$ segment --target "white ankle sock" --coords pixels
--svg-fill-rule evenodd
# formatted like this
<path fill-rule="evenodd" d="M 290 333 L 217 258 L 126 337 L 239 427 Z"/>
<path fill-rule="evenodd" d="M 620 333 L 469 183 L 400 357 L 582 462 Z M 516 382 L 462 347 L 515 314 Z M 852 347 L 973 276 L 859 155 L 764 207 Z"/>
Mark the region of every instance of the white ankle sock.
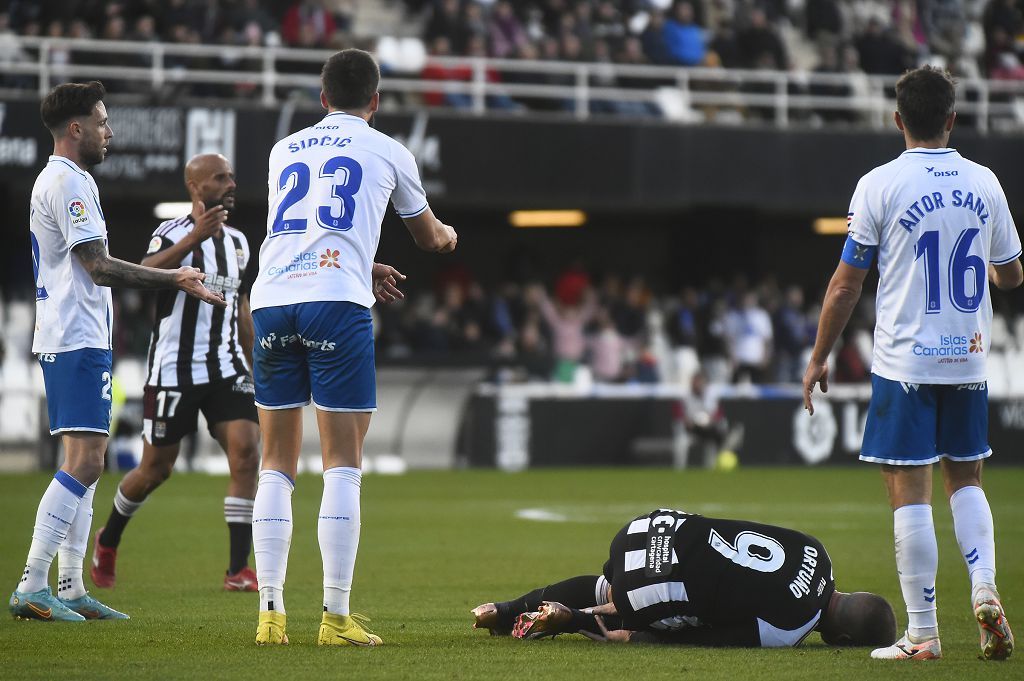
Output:
<path fill-rule="evenodd" d="M 82 497 L 88 488 L 63 471 L 58 471 L 41 498 L 38 508 L 26 566 L 18 590 L 24 593 L 34 592 L 43 589 L 47 586 L 49 569 L 51 564 L 73 523 Z"/>
<path fill-rule="evenodd" d="M 911 637 L 918 641 L 938 635 L 936 593 L 935 584 L 938 562 L 938 552 L 932 515 L 931 505 L 905 505 L 894 512 L 895 553 L 901 588 L 907 608 L 909 621 L 907 630 Z"/>
<path fill-rule="evenodd" d="M 254 504 L 254 500 L 250 499 L 227 496 L 224 499 L 224 517 L 227 524 L 237 523 L 246 524 L 252 524 Z"/>
<path fill-rule="evenodd" d="M 260 610 L 271 610 L 284 613 L 283 589 L 287 567 L 288 556 L 293 527 L 291 497 L 294 485 L 290 478 L 279 471 L 265 470 L 260 473 L 257 492 L 253 506 L 253 542 L 257 575 L 260 586 Z"/>
<path fill-rule="evenodd" d="M 145 501 L 145 497 L 142 501 L 133 501 L 124 496 L 119 485 L 114 496 L 113 505 L 116 511 L 121 515 L 129 518 L 133 516 Z"/>
<path fill-rule="evenodd" d="M 97 483 L 90 486 L 82 497 L 74 521 L 58 551 L 58 597 L 67 600 L 73 600 L 85 595 L 86 591 L 83 579 L 83 565 L 91 530 L 93 515 L 93 499 Z"/>
<path fill-rule="evenodd" d="M 360 502 L 361 470 L 349 467 L 334 467 L 323 472 L 324 487 L 318 522 L 318 535 L 324 570 L 324 610 L 333 614 L 350 615 L 349 602 L 360 532 Z"/>
<path fill-rule="evenodd" d="M 980 584 L 995 585 L 995 550 L 993 516 L 985 494 L 981 487 L 969 486 L 960 489 L 951 496 L 950 505 L 953 517 L 955 534 L 971 580 L 972 590 Z"/>

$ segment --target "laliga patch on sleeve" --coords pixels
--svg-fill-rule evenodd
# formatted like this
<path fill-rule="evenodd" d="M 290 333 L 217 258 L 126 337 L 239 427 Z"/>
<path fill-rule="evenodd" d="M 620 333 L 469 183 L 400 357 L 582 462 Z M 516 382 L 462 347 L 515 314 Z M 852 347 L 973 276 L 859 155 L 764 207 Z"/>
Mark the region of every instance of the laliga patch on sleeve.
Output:
<path fill-rule="evenodd" d="M 163 244 L 163 239 L 159 236 L 154 236 L 149 243 L 149 245 L 146 254 L 149 255 L 156 253 L 160 250 Z"/>
<path fill-rule="evenodd" d="M 70 221 L 72 225 L 81 225 L 89 222 L 89 216 L 85 202 L 81 198 L 75 197 L 70 200 L 67 205 L 67 210 L 70 217 Z"/>

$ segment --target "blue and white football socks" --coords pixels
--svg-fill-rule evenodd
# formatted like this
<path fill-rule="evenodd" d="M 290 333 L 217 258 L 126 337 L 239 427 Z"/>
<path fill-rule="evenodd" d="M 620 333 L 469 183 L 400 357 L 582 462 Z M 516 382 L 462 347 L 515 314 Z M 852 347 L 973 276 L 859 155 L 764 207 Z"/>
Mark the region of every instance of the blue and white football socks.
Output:
<path fill-rule="evenodd" d="M 253 543 L 260 598 L 260 610 L 285 613 L 283 590 L 293 525 L 291 498 L 295 483 L 286 475 L 278 471 L 265 470 L 260 473 L 257 492 L 253 507 Z"/>
<path fill-rule="evenodd" d="M 995 550 L 993 517 L 985 493 L 980 487 L 969 486 L 960 489 L 950 497 L 950 505 L 953 517 L 955 534 L 971 580 L 972 590 L 981 585 L 995 585 Z"/>
<path fill-rule="evenodd" d="M 931 506 L 924 504 L 902 506 L 894 511 L 895 554 L 901 587 L 908 613 L 908 633 L 913 643 L 938 636 L 936 578 L 938 563 L 938 552 Z"/>
<path fill-rule="evenodd" d="M 323 564 L 324 578 L 324 608 L 327 613 L 342 615 L 350 615 L 349 603 L 360 533 L 360 507 L 361 469 L 349 467 L 334 467 L 323 472 L 324 487 L 318 522 L 318 535 Z"/>
<path fill-rule="evenodd" d="M 74 520 L 64 541 L 58 551 L 58 582 L 57 597 L 64 600 L 75 600 L 87 595 L 83 579 L 83 564 L 90 536 L 93 514 L 93 500 L 97 483 L 93 483 L 82 497 Z"/>
<path fill-rule="evenodd" d="M 65 471 L 58 471 L 41 498 L 38 508 L 26 566 L 20 583 L 17 590 L 23 593 L 37 592 L 47 587 L 49 569 L 61 545 L 65 540 L 77 514 L 78 508 L 88 488 Z"/>

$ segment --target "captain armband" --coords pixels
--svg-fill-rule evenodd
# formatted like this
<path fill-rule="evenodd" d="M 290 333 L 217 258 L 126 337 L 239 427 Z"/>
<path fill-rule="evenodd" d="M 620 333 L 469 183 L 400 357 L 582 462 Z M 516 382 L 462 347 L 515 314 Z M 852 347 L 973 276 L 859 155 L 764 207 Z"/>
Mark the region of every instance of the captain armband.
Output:
<path fill-rule="evenodd" d="M 877 246 L 861 244 L 854 240 L 852 236 L 848 236 L 842 253 L 841 260 L 851 266 L 861 269 L 869 269 L 874 259 L 878 248 Z"/>

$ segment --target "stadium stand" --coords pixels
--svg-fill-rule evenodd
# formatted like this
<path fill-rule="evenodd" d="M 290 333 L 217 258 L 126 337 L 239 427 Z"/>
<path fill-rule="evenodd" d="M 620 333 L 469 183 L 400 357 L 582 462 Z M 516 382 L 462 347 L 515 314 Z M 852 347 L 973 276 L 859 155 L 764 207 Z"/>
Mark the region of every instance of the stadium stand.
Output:
<path fill-rule="evenodd" d="M 47 3 L 0 0 L 0 89 L 6 98 L 29 100 L 64 80 L 101 77 L 111 90 L 111 102 L 146 106 L 210 100 L 280 108 L 317 106 L 318 68 L 328 51 L 353 45 L 374 49 L 384 70 L 383 90 L 388 111 L 432 109 L 461 116 L 665 119 L 680 123 L 884 129 L 891 115 L 890 88 L 903 68 L 927 62 L 946 66 L 960 78 L 959 123 L 984 135 L 1024 129 L 1024 70 L 1019 57 L 1024 18 L 1013 0 L 854 1 L 644 0 L 334 0 L 330 1 L 62 0 Z M 484 283 L 465 273 L 440 273 L 433 284 L 414 284 L 407 303 L 375 309 L 379 361 L 384 365 L 474 367 L 496 382 L 577 381 L 581 376 L 607 384 L 668 385 L 687 391 L 698 374 L 718 384 L 794 384 L 802 372 L 814 333 L 822 291 L 805 281 L 698 278 L 680 289 L 624 271 L 551 271 Z M 28 350 L 33 320 L 29 289 L 6 288 L 0 297 L 3 400 L 0 441 L 16 441 L 26 429 L 36 433 L 40 416 L 22 417 L 12 385 L 41 395 L 40 378 Z M 131 400 L 136 395 L 151 328 L 146 297 L 121 290 L 115 295 L 117 373 Z M 1024 312 L 1001 301 L 992 331 L 993 393 L 1024 394 Z M 867 379 L 871 348 L 872 300 L 865 300 L 835 356 L 835 382 L 861 384 Z M 585 298 L 593 302 L 568 350 L 559 325 Z M 554 314 L 543 312 L 549 298 Z"/>
<path fill-rule="evenodd" d="M 0 4 L 0 62 L 6 66 L 0 87 L 45 90 L 54 83 L 91 72 L 105 78 L 111 92 L 165 101 L 188 96 L 256 99 L 266 104 L 295 95 L 315 100 L 317 50 L 356 46 L 374 48 L 384 68 L 386 92 L 401 105 L 518 113 L 552 111 L 584 118 L 593 115 L 659 116 L 685 122 L 763 120 L 781 123 L 885 125 L 879 116 L 895 75 L 909 67 L 927 62 L 946 66 L 962 80 L 962 121 L 976 115 L 980 130 L 995 125 L 1019 127 L 1024 114 L 1017 102 L 1024 76 L 1016 40 L 1022 25 L 1020 8 L 1008 0 L 900 2 L 817 0 L 784 3 L 725 0 L 538 0 L 525 2 L 444 0 L 354 0 L 270 2 L 256 0 L 210 3 L 182 0 L 166 3 L 140 0 L 104 3 L 88 0 L 37 3 L 8 0 Z M 116 67 L 121 78 L 95 69 Z"/>

